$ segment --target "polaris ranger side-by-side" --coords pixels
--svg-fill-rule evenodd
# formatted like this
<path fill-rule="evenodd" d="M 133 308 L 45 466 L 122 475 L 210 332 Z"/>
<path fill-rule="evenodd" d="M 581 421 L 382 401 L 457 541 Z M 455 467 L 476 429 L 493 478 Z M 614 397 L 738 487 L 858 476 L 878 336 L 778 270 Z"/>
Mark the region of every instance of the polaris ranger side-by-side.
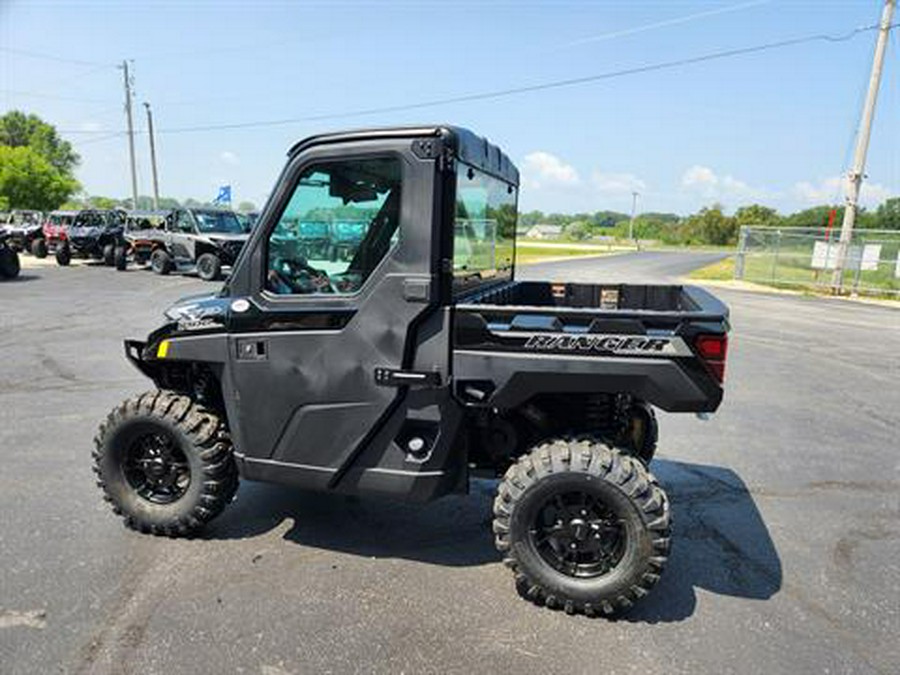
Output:
<path fill-rule="evenodd" d="M 68 266 L 73 256 L 96 259 L 108 266 L 114 266 L 116 258 L 116 251 L 124 246 L 123 234 L 124 230 L 125 212 L 118 209 L 85 209 L 78 212 L 66 231 L 65 237 L 56 248 L 55 257 L 58 264 L 62 266 Z"/>
<path fill-rule="evenodd" d="M 240 478 L 290 484 L 303 489 L 428 501 L 449 493 L 466 492 L 472 475 L 501 478 L 493 508 L 495 542 L 523 594 L 538 603 L 586 614 L 610 614 L 627 609 L 656 583 L 670 553 L 670 510 L 666 494 L 648 470 L 658 439 L 653 407 L 676 412 L 713 412 L 721 403 L 728 328 L 727 307 L 698 287 L 517 281 L 513 275 L 519 172 L 499 149 L 463 128 L 422 127 L 347 132 L 312 137 L 297 144 L 227 283 L 218 294 L 185 299 L 166 311 L 166 323 L 143 341 L 126 341 L 126 355 L 158 388 L 118 405 L 101 425 L 95 441 L 94 467 L 107 500 L 132 529 L 170 536 L 186 535 L 218 515 L 234 497 Z M 333 260 L 325 246 L 315 259 L 296 232 L 301 222 L 365 220 L 365 231 L 351 253 Z"/>
<path fill-rule="evenodd" d="M 215 281 L 221 279 L 223 267 L 233 266 L 248 236 L 234 212 L 218 209 L 178 208 L 167 214 L 162 228 L 139 230 L 126 235 L 129 249 L 136 264 L 148 261 L 152 270 L 157 274 L 166 275 L 174 271 L 195 271 L 204 281 Z"/>

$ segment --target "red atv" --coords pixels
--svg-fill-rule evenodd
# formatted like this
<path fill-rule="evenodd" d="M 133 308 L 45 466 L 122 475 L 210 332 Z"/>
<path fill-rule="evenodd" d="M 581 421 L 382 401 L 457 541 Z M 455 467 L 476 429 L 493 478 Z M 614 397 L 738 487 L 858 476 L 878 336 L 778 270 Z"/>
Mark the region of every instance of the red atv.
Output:
<path fill-rule="evenodd" d="M 74 221 L 79 211 L 68 211 L 58 210 L 50 213 L 43 225 L 43 237 L 45 248 L 44 256 L 48 253 L 55 253 L 67 239 L 68 228 Z"/>

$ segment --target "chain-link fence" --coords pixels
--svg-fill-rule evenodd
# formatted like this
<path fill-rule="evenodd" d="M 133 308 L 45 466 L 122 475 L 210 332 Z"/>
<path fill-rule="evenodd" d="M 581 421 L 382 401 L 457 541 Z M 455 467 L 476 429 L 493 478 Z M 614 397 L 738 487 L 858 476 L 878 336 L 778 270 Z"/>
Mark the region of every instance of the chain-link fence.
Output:
<path fill-rule="evenodd" d="M 811 288 L 825 291 L 833 288 L 835 265 L 839 255 L 839 228 L 786 228 L 745 226 L 741 228 L 735 264 L 735 278 L 760 283 Z M 859 229 L 854 231 L 852 240 L 847 250 L 840 291 L 861 294 L 900 297 L 900 231 Z"/>

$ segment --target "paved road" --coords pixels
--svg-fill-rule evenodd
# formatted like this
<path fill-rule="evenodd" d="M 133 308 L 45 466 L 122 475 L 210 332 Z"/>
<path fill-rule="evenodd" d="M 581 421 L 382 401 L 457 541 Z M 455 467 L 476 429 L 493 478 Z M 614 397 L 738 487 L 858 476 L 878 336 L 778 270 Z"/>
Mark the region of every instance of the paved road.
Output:
<path fill-rule="evenodd" d="M 725 257 L 725 253 L 711 252 L 648 251 L 636 253 L 615 254 L 601 258 L 584 258 L 534 264 L 524 267 L 521 271 L 520 277 L 524 279 L 562 279 L 572 281 L 627 283 L 658 283 L 682 277 L 695 269 L 712 263 Z"/>
<path fill-rule="evenodd" d="M 676 531 L 671 564 L 656 591 L 627 618 L 615 622 L 574 617 L 534 607 L 515 596 L 509 572 L 499 564 L 488 534 L 491 484 L 478 482 L 469 498 L 448 498 L 426 507 L 300 494 L 279 487 L 243 485 L 236 503 L 197 540 L 164 540 L 127 532 L 101 502 L 89 468 L 90 441 L 99 420 L 119 400 L 149 385 L 121 357 L 121 338 L 142 335 L 157 325 L 162 308 L 180 295 L 208 288 L 196 280 L 86 267 L 63 270 L 47 267 L 0 287 L 0 513 L 0 670 L 4 673 L 230 673 L 389 672 L 894 673 L 900 660 L 900 596 L 897 427 L 900 408 L 900 311 L 819 299 L 721 292 L 732 308 L 734 328 L 726 402 L 711 422 L 665 414 L 661 420 L 661 450 L 653 467 L 675 504 Z M 611 266 L 639 274 L 646 263 L 667 277 L 702 257 L 667 253 L 632 255 L 571 264 L 574 271 L 604 277 Z"/>

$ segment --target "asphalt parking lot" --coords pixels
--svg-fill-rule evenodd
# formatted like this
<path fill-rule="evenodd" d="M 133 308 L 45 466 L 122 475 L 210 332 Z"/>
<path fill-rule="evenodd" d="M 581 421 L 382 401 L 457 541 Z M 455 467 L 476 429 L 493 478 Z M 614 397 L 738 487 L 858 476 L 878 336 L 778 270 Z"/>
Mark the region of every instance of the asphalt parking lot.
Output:
<path fill-rule="evenodd" d="M 382 673 L 565 672 L 578 673 L 895 673 L 900 662 L 900 493 L 897 431 L 900 420 L 900 310 L 822 299 L 715 290 L 731 306 L 733 325 L 725 404 L 712 420 L 662 415 L 660 452 L 652 467 L 674 503 L 675 537 L 669 568 L 653 594 L 621 620 L 587 619 L 535 607 L 516 596 L 510 573 L 500 564 L 488 531 L 493 484 L 478 481 L 470 496 L 447 498 L 425 507 L 300 493 L 271 485 L 243 484 L 235 503 L 196 540 L 171 540 L 142 536 L 124 529 L 101 500 L 90 469 L 91 440 L 98 423 L 118 401 L 151 386 L 123 357 L 121 339 L 143 336 L 159 324 L 162 310 L 178 297 L 215 288 L 196 279 L 134 271 L 122 273 L 94 265 L 62 269 L 46 264 L 0 286 L 0 552 L 0 670 L 4 673 Z M 712 259 L 704 254 L 644 253 L 532 267 L 531 276 L 665 280 Z"/>

